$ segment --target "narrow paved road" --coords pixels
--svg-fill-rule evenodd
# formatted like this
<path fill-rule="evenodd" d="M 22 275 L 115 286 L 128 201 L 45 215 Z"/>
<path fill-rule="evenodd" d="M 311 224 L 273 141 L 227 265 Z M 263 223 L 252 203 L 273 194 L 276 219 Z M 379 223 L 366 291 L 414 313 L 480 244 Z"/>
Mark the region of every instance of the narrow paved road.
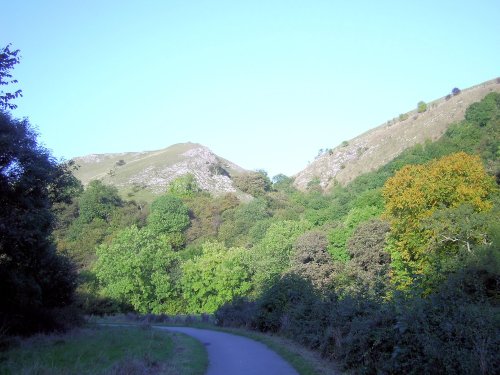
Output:
<path fill-rule="evenodd" d="M 209 359 L 209 366 L 206 375 L 298 375 L 298 372 L 278 355 L 263 344 L 247 338 L 226 333 L 215 331 L 184 327 L 155 327 L 161 329 L 165 329 L 174 332 L 180 332 L 189 335 L 202 342 L 205 346 L 207 350 Z"/>

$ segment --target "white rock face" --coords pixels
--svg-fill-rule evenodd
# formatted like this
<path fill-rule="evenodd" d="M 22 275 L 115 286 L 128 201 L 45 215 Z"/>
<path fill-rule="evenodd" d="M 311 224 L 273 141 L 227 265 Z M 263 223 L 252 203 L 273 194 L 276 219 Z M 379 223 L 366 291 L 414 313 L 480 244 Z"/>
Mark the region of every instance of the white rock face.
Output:
<path fill-rule="evenodd" d="M 187 174 L 192 174 L 195 178 L 199 187 L 204 190 L 214 194 L 218 194 L 232 192 L 236 192 L 231 179 L 228 175 L 217 173 L 223 166 L 221 160 L 211 151 L 205 147 L 196 147 L 181 154 L 183 160 L 168 166 L 160 167 L 156 167 L 152 166 L 148 167 L 141 172 L 133 176 L 125 183 L 121 186 L 137 184 L 144 186 L 156 193 L 164 192 L 170 183 L 177 178 Z"/>
<path fill-rule="evenodd" d="M 75 176 L 81 180 L 84 186 L 93 180 L 101 180 L 105 183 L 113 185 L 126 191 L 135 190 L 136 186 L 140 190 L 145 189 L 156 194 L 163 194 L 172 180 L 187 174 L 192 174 L 195 178 L 199 187 L 203 190 L 215 195 L 219 195 L 231 192 L 237 192 L 230 175 L 245 173 L 244 169 L 218 156 L 205 146 L 191 143 L 173 145 L 165 149 L 152 151 L 105 154 L 93 154 L 73 159 L 80 168 L 75 171 Z"/>

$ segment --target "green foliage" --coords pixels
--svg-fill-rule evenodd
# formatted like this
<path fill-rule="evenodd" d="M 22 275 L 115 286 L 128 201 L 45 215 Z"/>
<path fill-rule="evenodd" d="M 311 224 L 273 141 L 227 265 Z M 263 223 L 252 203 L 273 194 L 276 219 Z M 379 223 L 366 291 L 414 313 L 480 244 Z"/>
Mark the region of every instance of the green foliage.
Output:
<path fill-rule="evenodd" d="M 321 193 L 323 189 L 322 190 L 321 184 L 321 180 L 319 177 L 315 176 L 307 183 L 307 191 L 310 192 L 314 192 Z"/>
<path fill-rule="evenodd" d="M 95 267 L 96 276 L 101 284 L 104 295 L 133 306 L 135 310 L 144 313 L 150 312 L 159 313 L 175 313 L 179 311 L 178 300 L 178 291 L 175 284 L 179 267 L 179 256 L 172 250 L 172 246 L 167 236 L 159 236 L 153 231 L 148 228 L 140 229 L 133 226 L 118 233 L 110 244 L 101 244 L 97 250 L 97 261 Z"/>
<path fill-rule="evenodd" d="M 253 323 L 256 312 L 256 303 L 243 297 L 241 298 L 235 298 L 230 302 L 223 305 L 215 312 L 215 321 L 218 326 L 239 328 L 243 327 L 249 329 L 254 328 Z"/>
<path fill-rule="evenodd" d="M 252 172 L 239 175 L 233 177 L 233 180 L 237 188 L 246 193 L 254 197 L 258 197 L 262 196 L 271 189 L 271 182 L 268 177 L 266 172 L 262 171 L 258 171 L 256 172 Z"/>
<path fill-rule="evenodd" d="M 278 174 L 272 178 L 272 188 L 275 190 L 280 191 L 291 192 L 296 189 L 293 186 L 293 178 L 287 176 L 283 174 Z"/>
<path fill-rule="evenodd" d="M 408 119 L 409 117 L 410 116 L 406 113 L 404 114 L 400 114 L 398 118 L 399 118 L 399 121 L 404 121 Z"/>
<path fill-rule="evenodd" d="M 216 315 L 221 317 L 219 324 L 246 326 L 262 331 L 279 332 L 310 348 L 317 349 L 327 358 L 334 359 L 349 373 L 376 373 L 381 372 L 389 374 L 414 373 L 453 374 L 494 374 L 498 366 L 499 337 L 496 333 L 498 325 L 497 286 L 500 281 L 499 251 L 493 252 L 490 246 L 465 263 L 464 269 L 450 276 L 437 291 L 426 298 L 417 297 L 407 298 L 396 297 L 391 300 L 383 300 L 352 294 L 340 299 L 335 294 L 325 295 L 317 294 L 310 283 L 292 274 L 281 278 L 269 286 L 254 304 L 244 300 L 225 306 Z"/>
<path fill-rule="evenodd" d="M 332 282 L 332 277 L 335 271 L 335 268 L 331 257 L 327 250 L 328 242 L 325 233 L 315 230 L 304 233 L 298 237 L 294 245 L 294 254 L 292 260 L 291 272 L 310 282 L 318 291 L 323 291 L 330 287 Z"/>
<path fill-rule="evenodd" d="M 233 209 L 229 209 L 224 212 L 222 216 L 223 221 L 220 226 L 218 240 L 222 241 L 228 246 L 244 246 L 248 245 L 248 235 L 252 227 L 259 225 L 259 222 L 268 219 L 271 215 L 268 201 L 262 198 L 257 198 L 245 204 L 245 203 L 238 206 Z"/>
<path fill-rule="evenodd" d="M 358 225 L 362 222 L 378 216 L 382 213 L 382 207 L 373 205 L 362 206 L 362 202 L 370 202 L 373 198 L 367 195 L 357 203 L 355 207 L 350 210 L 345 219 L 344 222 L 338 224 L 328 235 L 329 243 L 328 249 L 334 260 L 346 263 L 349 259 L 349 255 L 346 248 L 347 242 Z M 376 201 L 373 203 L 378 204 L 378 195 Z"/>
<path fill-rule="evenodd" d="M 156 233 L 161 234 L 170 234 L 183 232 L 189 225 L 190 221 L 187 207 L 184 204 L 180 198 L 170 195 L 165 195 L 156 199 L 151 205 L 151 212 L 148 218 L 148 228 L 149 228 Z"/>
<path fill-rule="evenodd" d="M 237 197 L 233 193 L 229 193 L 221 197 L 213 197 L 208 194 L 198 194 L 186 200 L 186 204 L 189 208 L 191 219 L 191 223 L 186 233 L 187 241 L 191 243 L 200 243 L 218 236 L 220 227 L 223 222 L 223 214 L 228 210 L 236 208 L 240 203 Z"/>
<path fill-rule="evenodd" d="M 315 292 L 310 283 L 298 276 L 293 274 L 288 274 L 272 282 L 257 301 L 257 306 L 253 325 L 259 330 L 263 332 L 276 332 L 288 328 L 282 326 L 287 323 L 285 318 L 291 309 L 304 303 L 313 300 L 315 296 Z"/>
<path fill-rule="evenodd" d="M 418 101 L 417 107 L 417 111 L 418 113 L 422 113 L 426 111 L 427 109 L 427 105 L 424 101 L 420 101 L 419 103 Z"/>
<path fill-rule="evenodd" d="M 477 102 L 470 105 L 467 109 L 465 113 L 465 119 L 470 122 L 483 128 L 491 119 L 496 117 L 500 115 L 500 93 L 495 92 L 487 95 L 481 102 Z"/>
<path fill-rule="evenodd" d="M 233 248 L 227 249 L 223 244 L 216 242 L 206 242 L 202 247 L 203 251 L 201 255 L 184 263 L 182 267 L 182 285 L 183 295 L 188 305 L 188 311 L 191 313 L 212 313 L 224 304 L 233 300 L 233 298 L 243 296 L 249 293 L 251 287 L 250 278 L 250 272 L 246 258 L 246 250 L 241 248 Z"/>
<path fill-rule="evenodd" d="M 264 171 L 240 177 L 240 188 L 255 196 L 241 203 L 233 193 L 219 198 L 198 190 L 193 176 L 183 176 L 172 183 L 168 194 L 153 203 L 150 215 L 143 204 L 94 200 L 80 208 L 81 198 L 56 207 L 59 222 L 55 235 L 60 250 L 68 252 L 81 266 L 80 304 L 90 312 L 102 313 L 133 308 L 140 312 L 199 313 L 216 311 L 218 323 L 277 332 L 338 361 L 348 371 L 355 373 L 489 373 L 499 341 L 494 337 L 499 262 L 491 258 L 498 247 L 495 223 L 500 221 L 500 193 L 486 172 L 500 175 L 500 129 L 497 99 L 493 105 L 481 103 L 471 110 L 468 120 L 451 126 L 438 142 L 427 141 L 406 151 L 378 171 L 361 176 L 345 187 L 336 184 L 330 192 L 323 193 L 319 182 L 304 193 L 293 188 L 291 178 L 281 175 L 274 177 L 272 186 Z M 98 197 L 113 197 L 112 192 L 101 186 Z M 99 246 L 97 264 L 94 269 L 95 246 Z M 384 210 L 389 223 L 379 218 Z M 479 155 L 473 158 L 457 150 Z M 478 261 L 480 253 L 489 260 Z M 67 189 L 66 196 L 78 194 Z M 403 286 L 403 294 L 394 285 Z"/>
<path fill-rule="evenodd" d="M 0 293 L 2 300 L 0 307 L 0 325 L 7 328 L 10 333 L 31 333 L 35 331 L 57 328 L 56 310 L 66 307 L 72 302 L 76 279 L 73 264 L 56 252 L 51 237 L 51 231 L 54 224 L 53 205 L 67 199 L 66 192 L 72 189 L 64 184 L 73 180 L 68 176 L 71 172 L 63 165 L 59 165 L 45 148 L 38 144 L 37 135 L 27 120 L 15 120 L 6 113 L 0 111 L 0 270 Z"/>
<path fill-rule="evenodd" d="M 59 252 L 67 253 L 76 264 L 79 270 L 90 270 L 95 260 L 95 250 L 98 245 L 109 240 L 118 231 L 132 225 L 136 225 L 141 227 L 145 225 L 145 218 L 147 211 L 145 207 L 134 202 L 122 202 L 120 206 L 116 206 L 112 205 L 106 208 L 107 213 L 105 216 L 107 220 L 97 217 L 93 218 L 90 222 L 79 217 L 79 200 L 77 197 L 73 202 L 58 206 L 57 215 L 58 222 L 53 234 L 57 242 L 57 248 Z M 98 194 L 92 194 L 94 198 L 98 198 Z M 109 191 L 106 187 L 102 191 Z"/>
<path fill-rule="evenodd" d="M 388 223 L 378 219 L 374 219 L 362 223 L 356 229 L 347 243 L 347 250 L 351 259 L 347 265 L 347 272 L 352 281 L 350 287 L 354 293 L 358 294 L 381 295 L 387 287 L 390 256 L 385 249 L 386 239 L 390 228 Z"/>
<path fill-rule="evenodd" d="M 433 271 L 432 265 L 436 262 L 436 258 L 440 252 L 432 249 L 431 244 L 436 237 L 436 233 L 424 226 L 423 222 L 439 209 L 446 208 L 456 208 L 464 204 L 469 204 L 475 212 L 488 211 L 492 205 L 487 197 L 494 191 L 493 180 L 486 173 L 479 158 L 462 153 L 457 153 L 437 160 L 424 165 L 404 167 L 385 183 L 383 194 L 386 200 L 386 209 L 385 213 L 391 224 L 391 232 L 389 240 L 389 247 L 393 261 L 392 266 L 394 273 L 393 281 L 399 285 L 401 289 L 406 289 L 412 282 L 414 275 L 429 277 Z M 441 256 L 446 257 L 446 251 L 443 251 Z"/>
<path fill-rule="evenodd" d="M 281 221 L 272 224 L 268 229 L 263 239 L 252 251 L 252 264 L 255 272 L 254 279 L 255 284 L 258 290 L 279 276 L 290 267 L 293 254 L 293 246 L 298 237 L 311 228 L 311 223 L 304 221 Z"/>
<path fill-rule="evenodd" d="M 169 185 L 167 189 L 167 194 L 179 197 L 180 198 L 184 198 L 191 197 L 200 192 L 201 190 L 198 185 L 195 176 L 192 174 L 188 173 L 177 178 L 172 181 Z"/>
<path fill-rule="evenodd" d="M 95 180 L 90 182 L 85 191 L 78 199 L 79 209 L 79 219 L 85 223 L 89 223 L 95 219 L 99 219 L 107 221 L 111 220 L 111 217 L 115 209 L 123 205 L 123 203 L 118 193 L 118 191 L 115 187 L 103 184 L 100 180 Z"/>

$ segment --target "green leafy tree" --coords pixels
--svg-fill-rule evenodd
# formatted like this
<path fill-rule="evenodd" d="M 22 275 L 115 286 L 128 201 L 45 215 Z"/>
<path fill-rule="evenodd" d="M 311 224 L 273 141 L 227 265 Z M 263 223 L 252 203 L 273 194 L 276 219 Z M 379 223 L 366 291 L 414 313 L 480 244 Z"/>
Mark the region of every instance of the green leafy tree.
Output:
<path fill-rule="evenodd" d="M 265 171 L 255 171 L 257 172 L 252 172 L 234 176 L 233 180 L 237 188 L 246 193 L 251 195 L 255 197 L 259 197 L 264 195 L 270 190 L 272 185 L 270 180 Z"/>
<path fill-rule="evenodd" d="M 95 267 L 95 273 L 102 286 L 103 295 L 133 306 L 136 311 L 143 313 L 180 313 L 179 291 L 175 281 L 179 276 L 179 257 L 173 250 L 168 236 L 160 236 L 147 228 L 140 229 L 133 226 L 118 233 L 110 244 L 101 244 L 97 250 L 97 261 Z"/>
<path fill-rule="evenodd" d="M 337 227 L 330 231 L 328 238 L 329 242 L 328 250 L 332 256 L 334 260 L 340 261 L 346 263 L 349 259 L 349 254 L 346 248 L 347 242 L 352 235 L 357 226 L 361 223 L 375 217 L 380 216 L 383 210 L 381 206 L 369 205 L 364 207 L 355 207 L 351 209 L 343 222 L 339 223 Z"/>
<path fill-rule="evenodd" d="M 223 244 L 216 242 L 206 242 L 202 247 L 202 254 L 197 257 L 184 263 L 182 267 L 182 286 L 184 299 L 186 300 L 189 312 L 196 313 L 213 313 L 220 307 L 238 297 L 246 295 L 251 290 L 251 276 L 246 257 L 247 250 L 240 248 L 231 248 L 227 249 Z"/>
<path fill-rule="evenodd" d="M 175 233 L 181 233 L 188 227 L 190 222 L 188 209 L 180 198 L 170 195 L 165 195 L 156 199 L 151 205 L 151 212 L 148 218 L 148 227 L 155 232 L 158 233 L 170 234 Z"/>
<path fill-rule="evenodd" d="M 489 93 L 482 101 L 471 104 L 467 109 L 465 113 L 465 119 L 468 121 L 481 127 L 483 127 L 493 118 L 500 115 L 500 93 Z"/>
<path fill-rule="evenodd" d="M 310 229 L 312 224 L 306 221 L 281 221 L 272 224 L 268 229 L 262 241 L 257 245 L 252 253 L 252 264 L 255 271 L 254 281 L 258 289 L 263 287 L 290 268 L 293 255 L 293 246 L 298 237 Z"/>
<path fill-rule="evenodd" d="M 291 272 L 298 275 L 307 280 L 318 290 L 327 290 L 331 285 L 334 274 L 336 269 L 334 265 L 331 257 L 327 250 L 328 242 L 326 235 L 318 230 L 313 230 L 305 233 L 298 237 L 294 245 L 294 252 L 291 263 L 292 265 Z"/>
<path fill-rule="evenodd" d="M 438 210 L 443 209 L 456 208 L 464 204 L 470 205 L 474 212 L 488 211 L 492 206 L 489 196 L 494 190 L 494 183 L 492 178 L 487 175 L 479 157 L 461 153 L 456 153 L 422 165 L 405 166 L 386 182 L 383 192 L 386 202 L 386 208 L 385 215 L 391 223 L 391 233 L 389 239 L 389 248 L 391 255 L 393 280 L 402 289 L 407 289 L 413 282 L 414 277 L 429 276 L 436 255 L 431 246 L 436 237 L 434 230 L 425 226 L 424 221 L 428 219 Z"/>
<path fill-rule="evenodd" d="M 351 287 L 357 293 L 379 294 L 383 292 L 388 283 L 390 259 L 390 254 L 385 250 L 387 236 L 389 232 L 390 228 L 388 223 L 379 219 L 372 219 L 361 224 L 356 228 L 353 234 L 347 243 L 347 250 L 350 256 L 350 260 L 347 265 L 347 272 L 353 281 Z"/>
<path fill-rule="evenodd" d="M 176 178 L 168 185 L 167 194 L 179 197 L 180 198 L 187 198 L 193 196 L 201 191 L 194 175 L 189 173 Z"/>
<path fill-rule="evenodd" d="M 118 193 L 118 191 L 115 187 L 103 184 L 100 180 L 95 180 L 90 182 L 85 191 L 78 200 L 79 208 L 79 219 L 85 223 L 90 223 L 92 220 L 99 219 L 109 222 L 111 220 L 113 213 L 117 208 L 122 206 L 123 202 Z"/>
<path fill-rule="evenodd" d="M 187 242 L 204 242 L 204 240 L 212 239 L 217 237 L 221 226 L 223 222 L 223 214 L 228 210 L 233 209 L 238 206 L 240 202 L 234 194 L 230 193 L 220 197 L 214 197 L 206 193 L 198 194 L 186 200 L 186 205 L 188 206 L 191 218 L 191 223 L 186 233 Z"/>
<path fill-rule="evenodd" d="M 263 198 L 257 198 L 247 203 L 239 205 L 233 209 L 229 209 L 224 212 L 222 216 L 223 223 L 221 223 L 218 235 L 218 240 L 222 241 L 228 246 L 249 246 L 249 233 L 253 227 L 270 218 L 272 212 L 269 207 L 269 202 Z"/>

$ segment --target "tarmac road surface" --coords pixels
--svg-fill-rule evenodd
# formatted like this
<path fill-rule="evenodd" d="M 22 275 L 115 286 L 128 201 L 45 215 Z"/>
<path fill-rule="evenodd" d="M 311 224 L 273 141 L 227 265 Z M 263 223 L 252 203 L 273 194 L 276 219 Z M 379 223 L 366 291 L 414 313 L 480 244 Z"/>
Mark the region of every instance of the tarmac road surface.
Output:
<path fill-rule="evenodd" d="M 209 363 L 208 369 L 206 375 L 299 375 L 296 370 L 276 353 L 263 344 L 247 338 L 226 333 L 210 330 L 185 327 L 158 327 L 155 328 L 164 329 L 170 331 L 183 333 L 193 337 L 204 344 L 208 353 Z"/>

